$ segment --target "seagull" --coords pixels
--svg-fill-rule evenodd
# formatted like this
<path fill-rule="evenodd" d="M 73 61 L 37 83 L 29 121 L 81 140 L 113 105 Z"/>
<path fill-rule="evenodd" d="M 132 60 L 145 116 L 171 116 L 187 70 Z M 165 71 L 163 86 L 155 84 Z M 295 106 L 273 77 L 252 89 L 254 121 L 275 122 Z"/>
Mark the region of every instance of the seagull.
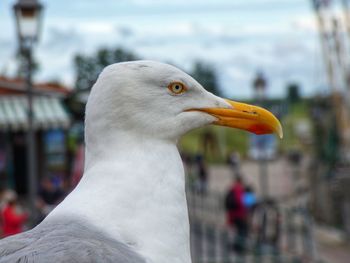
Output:
<path fill-rule="evenodd" d="M 84 175 L 75 189 L 37 226 L 29 231 L 0 240 L 0 262 L 56 262 L 85 262 L 142 263 L 191 263 L 188 213 L 185 192 L 185 182 L 183 165 L 176 144 L 180 137 L 190 130 L 212 124 L 242 129 L 258 134 L 275 133 L 282 137 L 282 126 L 273 114 L 262 108 L 221 98 L 205 90 L 196 80 L 174 66 L 154 61 L 135 61 L 112 64 L 102 71 L 92 89 L 86 106 L 85 129 L 85 141 L 86 145 Z"/>

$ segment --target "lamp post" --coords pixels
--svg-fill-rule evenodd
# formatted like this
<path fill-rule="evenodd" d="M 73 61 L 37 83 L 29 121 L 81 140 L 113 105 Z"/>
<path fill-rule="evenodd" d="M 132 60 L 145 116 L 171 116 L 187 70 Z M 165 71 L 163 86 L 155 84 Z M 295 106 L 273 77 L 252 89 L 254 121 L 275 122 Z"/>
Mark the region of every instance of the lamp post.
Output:
<path fill-rule="evenodd" d="M 268 169 L 267 164 L 266 147 L 266 143 L 263 142 L 265 142 L 264 137 L 260 137 L 259 142 L 258 140 L 259 152 L 258 157 L 260 174 L 259 178 L 262 196 L 265 200 L 268 196 Z M 258 72 L 253 82 L 253 86 L 256 96 L 256 100 L 259 105 L 259 106 L 263 106 L 265 99 L 265 94 L 267 85 L 267 81 L 262 72 Z"/>
<path fill-rule="evenodd" d="M 33 93 L 32 72 L 33 68 L 32 49 L 37 42 L 41 25 L 41 15 L 43 7 L 37 0 L 19 0 L 14 4 L 13 8 L 16 20 L 17 33 L 19 44 L 19 52 L 23 57 L 25 61 L 26 77 L 26 86 L 28 106 L 27 109 L 28 126 L 27 137 L 27 148 L 28 192 L 31 209 L 33 213 L 33 220 L 35 220 L 37 215 L 35 206 L 37 191 L 37 167 L 35 131 L 34 123 L 33 102 Z"/>
<path fill-rule="evenodd" d="M 260 104 L 262 104 L 264 99 L 265 99 L 265 94 L 267 83 L 267 81 L 263 73 L 262 72 L 258 72 L 253 82 L 253 86 L 256 96 L 257 102 Z"/>

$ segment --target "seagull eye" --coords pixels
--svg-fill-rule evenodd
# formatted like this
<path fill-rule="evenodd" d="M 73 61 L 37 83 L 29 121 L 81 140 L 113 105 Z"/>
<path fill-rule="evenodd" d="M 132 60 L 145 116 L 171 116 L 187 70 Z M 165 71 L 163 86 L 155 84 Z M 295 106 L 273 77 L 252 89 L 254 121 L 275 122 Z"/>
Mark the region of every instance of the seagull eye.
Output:
<path fill-rule="evenodd" d="M 175 82 L 170 84 L 169 83 L 168 88 L 173 94 L 178 95 L 186 91 L 186 87 L 181 83 L 179 82 Z"/>

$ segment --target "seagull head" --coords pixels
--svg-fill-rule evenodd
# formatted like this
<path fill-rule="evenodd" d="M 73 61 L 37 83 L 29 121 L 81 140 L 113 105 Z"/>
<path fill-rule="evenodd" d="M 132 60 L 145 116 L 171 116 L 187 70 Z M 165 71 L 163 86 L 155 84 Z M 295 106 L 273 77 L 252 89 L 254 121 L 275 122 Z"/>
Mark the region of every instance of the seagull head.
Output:
<path fill-rule="evenodd" d="M 184 72 L 173 66 L 153 61 L 135 61 L 112 64 L 103 70 L 91 91 L 86 108 L 86 140 L 96 138 L 96 133 L 100 136 L 111 135 L 116 131 L 159 139 L 165 139 L 176 140 L 188 131 L 209 124 L 219 125 L 246 130 L 258 134 L 275 133 L 282 137 L 282 131 L 281 124 L 273 114 L 263 108 L 221 98 L 207 91 L 194 79 Z"/>

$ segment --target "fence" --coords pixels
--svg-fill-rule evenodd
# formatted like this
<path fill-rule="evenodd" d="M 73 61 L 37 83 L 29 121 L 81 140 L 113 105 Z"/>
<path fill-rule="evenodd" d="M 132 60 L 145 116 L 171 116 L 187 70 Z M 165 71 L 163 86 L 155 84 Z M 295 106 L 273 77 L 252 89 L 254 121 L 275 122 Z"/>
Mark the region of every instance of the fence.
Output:
<path fill-rule="evenodd" d="M 304 205 L 300 206 L 289 204 L 285 201 L 282 203 L 277 203 L 273 201 L 261 203 L 255 211 L 251 221 L 252 229 L 246 242 L 247 249 L 244 254 L 237 254 L 233 249 L 234 232 L 225 225 L 225 212 L 223 206 L 224 194 L 216 193 L 210 193 L 203 195 L 193 192 L 187 192 L 189 210 L 191 227 L 191 246 L 193 261 L 195 263 L 210 263 L 267 262 L 318 262 L 313 238 L 312 225 L 312 219 L 308 211 Z"/>

